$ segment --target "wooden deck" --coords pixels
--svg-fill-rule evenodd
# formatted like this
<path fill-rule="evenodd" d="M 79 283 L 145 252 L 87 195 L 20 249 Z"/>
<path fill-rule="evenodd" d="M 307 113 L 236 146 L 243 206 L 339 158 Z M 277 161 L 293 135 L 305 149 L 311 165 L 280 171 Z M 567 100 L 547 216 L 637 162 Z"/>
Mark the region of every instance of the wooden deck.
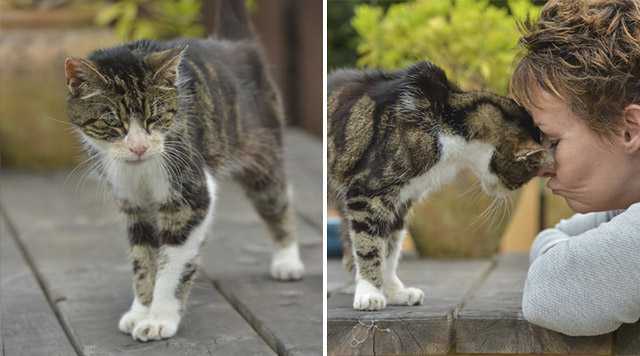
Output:
<path fill-rule="evenodd" d="M 407 285 L 421 287 L 425 293 L 425 305 L 411 307 L 391 306 L 380 312 L 360 312 L 352 309 L 353 287 L 350 276 L 342 270 L 339 260 L 329 260 L 327 268 L 328 298 L 327 351 L 329 355 L 451 354 L 456 355 L 481 354 L 610 355 L 640 355 L 640 324 L 625 325 L 613 334 L 594 337 L 570 337 L 530 324 L 523 319 L 521 309 L 522 290 L 528 266 L 528 257 L 523 254 L 509 254 L 490 260 L 443 261 L 409 259 L 400 263 L 400 277 Z"/>
<path fill-rule="evenodd" d="M 321 355 L 322 350 L 322 146 L 320 141 L 296 130 L 289 130 L 287 137 L 287 167 L 293 184 L 299 234 L 307 272 L 303 282 L 276 282 L 268 277 L 271 243 L 265 227 L 238 187 L 233 184 L 221 184 L 215 222 L 202 252 L 204 269 L 192 291 L 187 313 L 176 337 L 163 341 L 140 343 L 117 330 L 117 321 L 132 299 L 130 266 L 127 260 L 127 241 L 123 219 L 110 199 L 93 180 L 79 186 L 76 178 L 67 180 L 68 172 L 37 175 L 4 170 L 0 175 L 0 302 L 1 306 L 0 331 L 1 355 L 101 355 Z"/>

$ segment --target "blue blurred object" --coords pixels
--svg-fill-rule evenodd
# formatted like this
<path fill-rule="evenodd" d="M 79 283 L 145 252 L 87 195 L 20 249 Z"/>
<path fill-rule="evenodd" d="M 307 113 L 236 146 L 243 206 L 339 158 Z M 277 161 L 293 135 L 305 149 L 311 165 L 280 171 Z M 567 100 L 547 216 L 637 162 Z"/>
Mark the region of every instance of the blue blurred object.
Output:
<path fill-rule="evenodd" d="M 328 217 L 327 220 L 327 257 L 342 257 L 342 245 L 340 239 L 340 231 L 341 219 L 336 217 Z"/>

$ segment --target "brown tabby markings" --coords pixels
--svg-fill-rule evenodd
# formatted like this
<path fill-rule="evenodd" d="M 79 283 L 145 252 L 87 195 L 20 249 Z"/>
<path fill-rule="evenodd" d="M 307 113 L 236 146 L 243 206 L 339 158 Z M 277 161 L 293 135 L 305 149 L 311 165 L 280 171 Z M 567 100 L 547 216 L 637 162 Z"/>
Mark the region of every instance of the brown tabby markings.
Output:
<path fill-rule="evenodd" d="M 329 77 L 328 120 L 328 153 L 329 187 L 344 217 L 345 226 L 342 230 L 342 239 L 345 246 L 345 266 L 351 267 L 351 243 L 360 275 L 379 289 L 383 284 L 384 257 L 393 256 L 397 248 L 405 216 L 413 200 L 401 201 L 400 192 L 413 178 L 422 176 L 438 163 L 442 153 L 439 138 L 443 134 L 461 137 L 467 142 L 483 142 L 496 147 L 489 168 L 506 188 L 516 189 L 533 177 L 544 160 L 540 144 L 536 142 L 539 134 L 528 114 L 509 99 L 487 92 L 463 92 L 448 81 L 441 70 L 429 63 L 421 62 L 406 70 L 391 73 L 385 72 L 339 71 Z M 527 153 L 526 159 L 517 159 Z"/>
<path fill-rule="evenodd" d="M 183 245 L 193 228 L 202 222 L 209 208 L 209 199 L 203 169 L 208 169 L 215 177 L 232 176 L 237 179 L 267 225 L 274 241 L 282 247 L 295 241 L 292 210 L 287 197 L 287 186 L 282 159 L 282 130 L 284 123 L 280 100 L 271 79 L 263 68 L 258 46 L 251 40 L 233 42 L 206 40 L 190 40 L 164 43 L 148 41 L 133 42 L 120 47 L 98 51 L 89 57 L 93 69 L 83 74 L 86 82 L 75 88 L 69 99 L 68 111 L 71 121 L 87 135 L 99 140 L 107 141 L 124 136 L 132 119 L 140 120 L 146 130 L 161 130 L 166 136 L 165 146 L 171 151 L 166 160 L 171 187 L 169 198 L 162 202 L 150 202 L 144 205 L 126 200 L 120 201 L 121 210 L 127 215 L 132 262 L 134 266 L 134 290 L 143 305 L 151 304 L 156 272 L 162 269 L 162 245 Z M 178 299 L 185 301 L 198 264 L 195 260 L 185 265 L 175 293 Z M 107 122 L 111 112 L 118 116 L 116 122 Z"/>
<path fill-rule="evenodd" d="M 145 306 L 149 306 L 152 300 L 156 271 L 156 265 L 152 262 L 156 260 L 157 250 L 151 247 L 142 245 L 132 245 L 130 251 L 130 256 L 133 266 L 134 281 L 133 288 L 135 293 L 138 297 L 141 304 Z"/>

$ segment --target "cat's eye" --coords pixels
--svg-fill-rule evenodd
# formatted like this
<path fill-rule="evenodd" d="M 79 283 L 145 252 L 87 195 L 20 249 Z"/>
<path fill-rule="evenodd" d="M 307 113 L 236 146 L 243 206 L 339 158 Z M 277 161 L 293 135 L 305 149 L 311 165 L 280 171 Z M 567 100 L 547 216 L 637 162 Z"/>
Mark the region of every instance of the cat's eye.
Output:
<path fill-rule="evenodd" d="M 101 117 L 102 121 L 109 126 L 113 127 L 117 127 L 121 126 L 121 122 L 120 121 L 114 112 L 110 111 L 104 113 Z"/>
<path fill-rule="evenodd" d="M 155 115 L 152 115 L 145 120 L 145 127 L 146 129 L 150 129 L 153 126 L 160 120 L 161 116 L 157 114 L 153 114 Z"/>

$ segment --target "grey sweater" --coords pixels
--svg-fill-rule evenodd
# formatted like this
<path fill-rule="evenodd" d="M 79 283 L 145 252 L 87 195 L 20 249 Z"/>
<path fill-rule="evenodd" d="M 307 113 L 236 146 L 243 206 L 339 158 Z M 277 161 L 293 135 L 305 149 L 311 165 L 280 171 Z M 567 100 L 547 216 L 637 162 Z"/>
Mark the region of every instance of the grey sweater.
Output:
<path fill-rule="evenodd" d="M 604 334 L 615 330 L 623 323 L 634 323 L 640 318 L 640 203 L 635 203 L 625 210 L 582 214 L 577 214 L 567 220 L 563 220 L 553 228 L 542 231 L 534 241 L 530 254 L 530 265 L 523 293 L 522 307 L 525 319 L 534 324 L 572 336 Z"/>

